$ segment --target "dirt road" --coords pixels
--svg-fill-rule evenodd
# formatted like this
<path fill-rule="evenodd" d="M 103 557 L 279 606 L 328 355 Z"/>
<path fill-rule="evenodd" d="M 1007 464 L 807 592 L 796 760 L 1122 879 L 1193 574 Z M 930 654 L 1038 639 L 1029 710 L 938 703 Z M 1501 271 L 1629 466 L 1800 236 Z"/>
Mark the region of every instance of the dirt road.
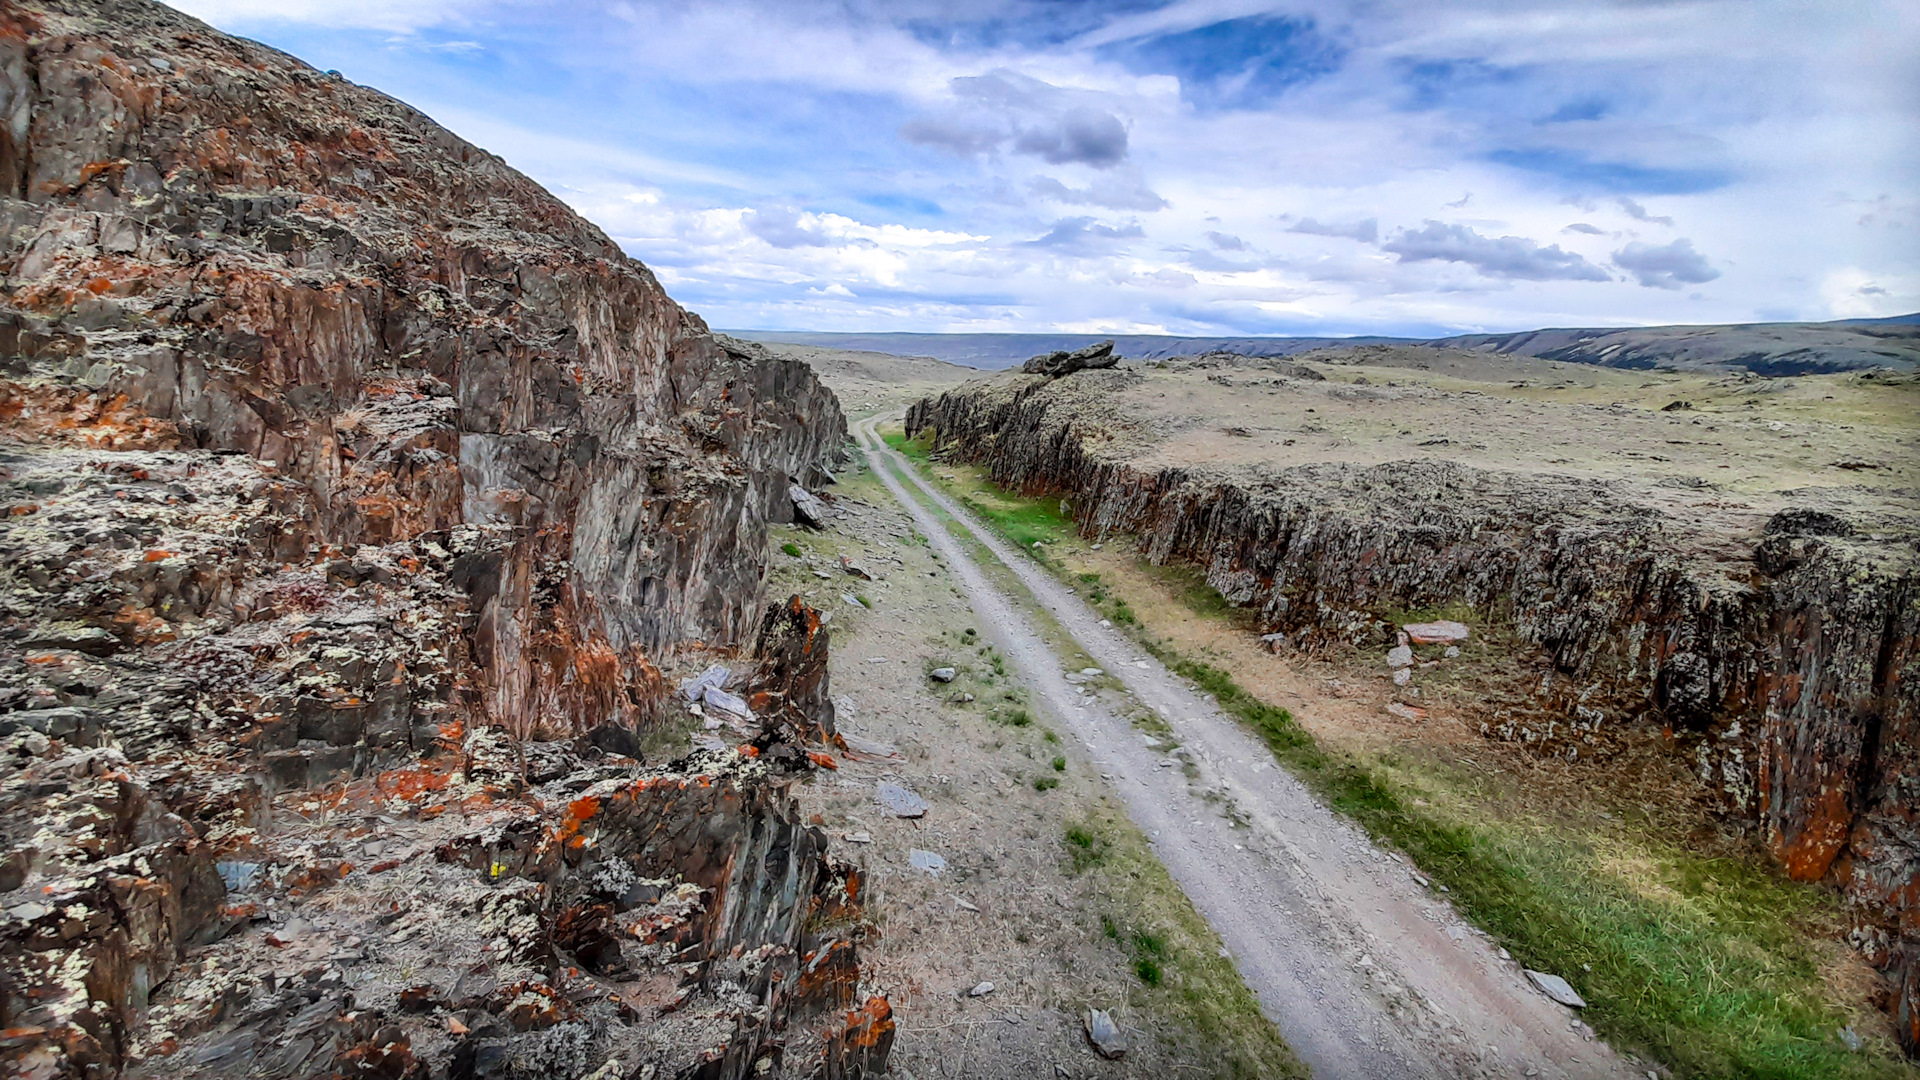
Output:
<path fill-rule="evenodd" d="M 941 494 L 876 437 L 877 417 L 855 427 L 870 464 L 947 562 L 995 643 L 1013 661 L 1041 708 L 1115 789 L 1171 874 L 1230 950 L 1238 970 L 1276 1026 L 1318 1077 L 1628 1077 L 1638 1075 L 1562 1007 L 1531 988 L 1519 968 L 1415 878 L 1410 867 L 1374 845 L 1357 827 L 1323 807 L 1300 782 L 1276 765 L 1267 749 L 1210 701 L 1102 621 L 1083 601 Z M 1074 641 L 1048 643 L 1022 598 L 996 585 L 933 507 L 1001 563 Z M 1062 659 L 1072 644 L 1120 684 L 1108 693 L 1090 693 L 1068 680 Z M 1124 711 L 1144 705 L 1165 719 L 1179 745 L 1171 753 L 1124 718 Z"/>

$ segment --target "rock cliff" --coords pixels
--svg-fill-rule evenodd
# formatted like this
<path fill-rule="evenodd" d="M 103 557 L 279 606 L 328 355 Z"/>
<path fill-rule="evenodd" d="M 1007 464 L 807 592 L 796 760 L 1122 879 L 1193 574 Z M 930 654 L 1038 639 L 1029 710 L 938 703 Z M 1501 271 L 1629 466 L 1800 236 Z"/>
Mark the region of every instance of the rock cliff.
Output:
<path fill-rule="evenodd" d="M 314 546 L 401 541 L 460 525 L 511 525 L 513 539 L 484 567 L 476 693 L 490 718 L 529 729 L 588 698 L 617 706 L 644 675 L 643 654 L 692 637 L 730 642 L 751 628 L 767 522 L 789 520 L 788 479 L 817 484 L 845 441 L 839 405 L 805 366 L 714 337 L 599 231 L 512 168 L 397 101 L 147 3 L 7 5 L 0 31 L 0 261 L 9 292 L 0 314 L 0 346 L 12 374 L 54 382 L 15 392 L 29 397 L 79 388 L 161 427 L 165 445 L 247 453 L 303 487 L 312 501 Z"/>
<path fill-rule="evenodd" d="M 886 1001 L 858 996 L 861 883 L 797 817 L 785 786 L 824 756 L 794 741 L 833 739 L 824 631 L 804 604 L 761 609 L 768 524 L 793 520 L 792 489 L 825 483 L 846 439 L 838 403 L 807 367 L 713 335 L 606 237 L 528 179 L 402 104 L 150 2 L 0 2 L 0 737 L 0 1073 L 27 1076 L 745 1076 L 768 1070 L 852 1077 L 882 1070 L 893 1030 Z M 634 729 L 657 715 L 680 647 L 732 650 L 758 629 L 758 668 L 744 676 L 767 712 L 759 739 L 663 765 L 641 763 Z"/>
<path fill-rule="evenodd" d="M 1858 916 L 1854 942 L 1893 979 L 1897 1026 L 1909 1050 L 1920 1046 L 1920 550 L 1913 516 L 1793 508 L 1751 515 L 1675 512 L 1668 492 L 1621 480 L 1557 474 L 1521 462 L 1504 471 L 1447 460 L 1327 460 L 1273 465 L 1182 463 L 1172 435 L 1140 437 L 1155 376 L 1123 370 L 1055 380 L 1008 374 L 919 402 L 907 417 L 909 434 L 931 433 L 937 449 L 987 467 L 996 481 L 1029 494 L 1068 494 L 1079 529 L 1096 538 L 1131 533 L 1149 560 L 1193 562 L 1230 603 L 1255 610 L 1266 627 L 1307 648 L 1328 640 L 1391 644 L 1386 614 L 1465 603 L 1506 622 L 1541 654 L 1540 720 L 1489 734 L 1525 739 L 1575 759 L 1620 725 L 1672 725 L 1736 819 L 1754 823 L 1792 877 L 1843 886 Z M 1314 395 L 1321 408 L 1361 390 L 1283 380 L 1282 395 Z M 1450 406 L 1433 394 L 1422 399 L 1433 413 Z M 1300 436 L 1323 429 L 1309 416 Z"/>

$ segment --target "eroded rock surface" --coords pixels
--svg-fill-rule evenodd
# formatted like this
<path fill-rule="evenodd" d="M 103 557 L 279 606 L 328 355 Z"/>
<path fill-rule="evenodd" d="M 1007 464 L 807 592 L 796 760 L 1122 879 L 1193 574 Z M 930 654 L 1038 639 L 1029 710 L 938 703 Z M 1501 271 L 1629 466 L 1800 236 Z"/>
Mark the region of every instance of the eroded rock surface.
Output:
<path fill-rule="evenodd" d="M 1116 366 L 1120 358 L 1114 351 L 1115 343 L 1110 339 L 1075 350 L 1063 350 L 1034 356 L 1025 362 L 1021 369 L 1024 373 L 1060 377 L 1084 370 L 1108 369 Z"/>
<path fill-rule="evenodd" d="M 845 439 L 840 407 L 805 365 L 715 337 L 665 295 L 650 272 L 533 182 L 403 104 L 147 2 L 108 2 L 7 6 L 0 30 L 0 106 L 14 122 L 0 149 L 0 255 L 9 293 L 0 309 L 0 348 L 15 379 L 5 407 L 17 417 L 60 410 L 73 389 L 93 391 L 89 405 L 133 425 L 115 441 L 246 452 L 307 492 L 315 545 L 386 544 L 464 525 L 512 525 L 512 541 L 469 570 L 477 597 L 479 694 L 491 718 L 528 729 L 586 699 L 631 713 L 648 677 L 644 654 L 692 637 L 731 642 L 752 631 L 768 521 L 791 521 L 790 483 L 822 483 Z"/>
<path fill-rule="evenodd" d="M 1189 560 L 1229 602 L 1255 610 L 1289 648 L 1339 641 L 1389 647 L 1396 641 L 1388 613 L 1469 604 L 1509 624 L 1542 658 L 1536 713 L 1488 729 L 1572 758 L 1599 750 L 1620 725 L 1672 726 L 1733 819 L 1754 824 L 1794 878 L 1839 884 L 1854 903 L 1856 945 L 1893 980 L 1896 1024 L 1909 1050 L 1920 1048 L 1920 554 L 1920 519 L 1908 490 L 1856 496 L 1839 487 L 1805 489 L 1781 510 L 1726 497 L 1712 481 L 1553 470 L 1526 459 L 1504 469 L 1449 460 L 1450 448 L 1395 461 L 1328 425 L 1355 416 L 1346 430 L 1380 432 L 1368 403 L 1418 402 L 1423 411 L 1394 413 L 1395 424 L 1486 423 L 1482 394 L 1254 378 L 1262 369 L 1174 376 L 1132 369 L 1056 380 L 1008 374 L 919 402 L 908 414 L 908 433 L 930 432 L 944 452 L 987 466 L 997 481 L 1031 494 L 1068 494 L 1080 530 L 1098 539 L 1129 532 L 1152 561 Z M 1258 394 L 1280 394 L 1294 411 L 1261 432 L 1268 461 L 1229 447 L 1207 462 L 1213 444 L 1195 433 Z M 1205 398 L 1216 382 L 1236 397 Z"/>
<path fill-rule="evenodd" d="M 832 738 L 824 630 L 804 604 L 774 605 L 759 639 L 767 525 L 793 519 L 790 489 L 828 483 L 846 434 L 838 403 L 805 366 L 714 335 L 664 294 L 650 272 L 531 181 L 401 104 L 152 3 L 106 1 L 0 5 L 0 672 L 0 1074 L 27 1076 L 731 1077 L 879 1073 L 893 1037 L 888 1003 L 859 989 L 862 883 L 796 815 L 787 785 L 824 756 L 793 740 Z M 685 643 L 722 654 L 757 640 L 761 662 L 748 676 L 766 701 L 758 738 L 663 765 L 640 762 L 635 732 L 656 718 Z"/>

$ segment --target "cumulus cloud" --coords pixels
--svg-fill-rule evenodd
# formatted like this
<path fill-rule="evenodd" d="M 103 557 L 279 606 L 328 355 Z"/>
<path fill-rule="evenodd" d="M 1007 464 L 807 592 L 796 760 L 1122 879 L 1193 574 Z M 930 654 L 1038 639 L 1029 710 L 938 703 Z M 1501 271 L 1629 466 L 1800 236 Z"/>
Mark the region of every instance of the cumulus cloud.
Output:
<path fill-rule="evenodd" d="M 1029 243 L 1034 246 L 1053 247 L 1074 250 L 1091 250 L 1107 242 L 1144 237 L 1144 230 L 1136 223 L 1120 226 L 1109 226 L 1090 217 L 1071 217 L 1058 220 L 1049 232 Z"/>
<path fill-rule="evenodd" d="M 912 143 L 934 147 L 962 157 L 969 157 L 996 149 L 1007 140 L 1007 132 L 962 119 L 930 118 L 916 118 L 901 126 L 899 133 L 902 138 Z"/>
<path fill-rule="evenodd" d="M 1056 120 L 1022 130 L 1014 144 L 1016 152 L 1038 156 L 1052 165 L 1079 163 L 1102 169 L 1111 168 L 1126 159 L 1128 151 L 1128 133 L 1124 124 L 1110 112 L 1081 108 L 1072 110 Z"/>
<path fill-rule="evenodd" d="M 546 185 L 659 271 L 675 297 L 721 326 L 928 330 L 1026 330 L 1152 323 L 1178 333 L 1343 332 L 1431 336 L 1466 329 L 1892 314 L 1920 309 L 1920 209 L 1905 152 L 1919 112 L 1912 94 L 1903 0 L 1813 6 L 1789 19 L 1770 5 L 1652 3 L 1569 6 L 1562 0 L 1464 0 L 1458 5 L 1296 3 L 1295 23 L 1242 13 L 1275 7 L 1269 0 L 1134 0 L 1104 4 L 843 0 L 633 0 L 585 5 L 469 0 L 171 0 L 220 24 L 405 99 Z M 1675 258 L 1664 216 L 1687 217 L 1694 258 Z M 1687 277 L 1718 271 L 1710 297 L 1695 302 Z M 1441 209 L 1467 230 L 1421 222 Z M 473 44 L 512 63 L 475 63 Z M 1196 281 L 1159 274 L 1163 260 Z"/>
<path fill-rule="evenodd" d="M 1671 217 L 1651 214 L 1643 205 L 1628 197 L 1622 196 L 1617 201 L 1623 210 L 1632 218 L 1639 221 L 1671 227 L 1674 223 Z"/>
<path fill-rule="evenodd" d="M 1169 205 L 1163 197 L 1136 180 L 1128 183 L 1097 183 L 1085 189 L 1073 188 L 1052 177 L 1038 176 L 1029 181 L 1028 190 L 1036 196 L 1071 205 L 1092 205 L 1108 209 L 1150 212 L 1161 210 Z"/>
<path fill-rule="evenodd" d="M 1689 239 L 1683 238 L 1666 245 L 1657 246 L 1635 241 L 1613 254 L 1613 264 L 1631 273 L 1642 286 L 1677 290 L 1684 284 L 1701 284 L 1719 278 L 1721 274 L 1709 264 L 1705 256 L 1696 250 Z"/>
<path fill-rule="evenodd" d="M 743 216 L 743 223 L 750 232 L 774 247 L 784 249 L 825 246 L 832 242 L 814 227 L 804 223 L 798 213 L 790 209 L 775 208 L 749 211 Z"/>
<path fill-rule="evenodd" d="M 1243 240 L 1237 236 L 1216 231 L 1209 231 L 1203 235 L 1219 250 L 1244 251 L 1246 246 Z"/>
<path fill-rule="evenodd" d="M 1311 217 L 1306 217 L 1289 227 L 1289 232 L 1311 235 L 1345 238 L 1365 243 L 1374 243 L 1378 237 L 1377 219 L 1368 218 L 1346 223 L 1322 223 Z"/>
<path fill-rule="evenodd" d="M 937 147 L 960 156 L 972 156 L 996 150 L 1011 141 L 1013 152 L 1037 157 L 1053 165 L 1080 164 L 1108 170 L 1126 160 L 1130 146 L 1127 125 L 1111 111 L 1086 104 L 1087 94 L 1067 90 L 1016 72 L 997 70 L 982 75 L 957 77 L 948 81 L 954 106 L 941 115 L 916 118 L 901 126 L 898 133 L 909 142 Z"/>
<path fill-rule="evenodd" d="M 1611 281 L 1606 272 L 1575 252 L 1568 252 L 1556 245 L 1542 246 L 1532 240 L 1513 236 L 1494 238 L 1482 235 L 1470 227 L 1427 220 L 1420 230 L 1401 229 L 1381 247 L 1399 257 L 1400 262 L 1449 261 L 1467 264 L 1488 277 L 1535 281 L 1564 280 L 1587 281 Z"/>

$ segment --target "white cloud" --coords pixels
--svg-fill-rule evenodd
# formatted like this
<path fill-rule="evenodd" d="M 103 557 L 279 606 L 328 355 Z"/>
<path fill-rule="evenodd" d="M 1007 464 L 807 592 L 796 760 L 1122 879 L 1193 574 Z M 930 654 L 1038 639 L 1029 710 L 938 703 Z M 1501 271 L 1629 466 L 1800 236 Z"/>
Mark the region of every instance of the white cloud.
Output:
<path fill-rule="evenodd" d="M 1920 125 L 1920 8 L 1890 0 L 1819 6 L 1757 5 L 1729 0 L 1568 5 L 1547 0 L 1471 0 L 1458 4 L 1182 0 L 1132 15 L 1018 3 L 721 0 L 713 4 L 509 5 L 486 1 L 188 0 L 186 9 L 401 96 L 552 188 L 657 270 L 679 297 L 720 325 L 900 329 L 1162 326 L 1179 332 L 1285 330 L 1383 332 L 1882 314 L 1920 308 L 1920 198 L 1908 132 Z M 1340 50 L 1337 68 L 1239 108 L 1203 107 L 1166 71 L 1130 68 L 1127 49 L 1153 36 L 1274 9 L 1307 20 Z M 1080 21 L 1078 37 L 1022 23 L 1039 13 Z"/>
<path fill-rule="evenodd" d="M 219 27 L 281 23 L 292 23 L 337 28 L 360 28 L 403 33 L 441 25 L 456 24 L 489 5 L 488 0 L 174 0 L 169 6 Z"/>
<path fill-rule="evenodd" d="M 1722 272 L 1712 267 L 1704 255 L 1695 250 L 1690 239 L 1683 238 L 1658 246 L 1634 241 L 1615 253 L 1612 260 L 1615 265 L 1629 272 L 1643 286 L 1678 290 L 1684 284 L 1702 284 L 1719 278 Z"/>
<path fill-rule="evenodd" d="M 1463 263 L 1490 277 L 1513 280 L 1540 281 L 1566 280 L 1602 282 L 1612 280 L 1605 272 L 1577 253 L 1565 251 L 1557 245 L 1543 246 L 1527 238 L 1514 236 L 1487 237 L 1466 226 L 1429 220 L 1419 229 L 1403 229 L 1382 245 L 1382 249 L 1397 255 L 1403 262 L 1440 261 Z"/>
<path fill-rule="evenodd" d="M 1920 278 L 1910 275 L 1878 275 L 1850 265 L 1832 270 L 1823 277 L 1819 289 L 1828 316 L 1834 318 L 1875 318 L 1920 311 Z"/>

